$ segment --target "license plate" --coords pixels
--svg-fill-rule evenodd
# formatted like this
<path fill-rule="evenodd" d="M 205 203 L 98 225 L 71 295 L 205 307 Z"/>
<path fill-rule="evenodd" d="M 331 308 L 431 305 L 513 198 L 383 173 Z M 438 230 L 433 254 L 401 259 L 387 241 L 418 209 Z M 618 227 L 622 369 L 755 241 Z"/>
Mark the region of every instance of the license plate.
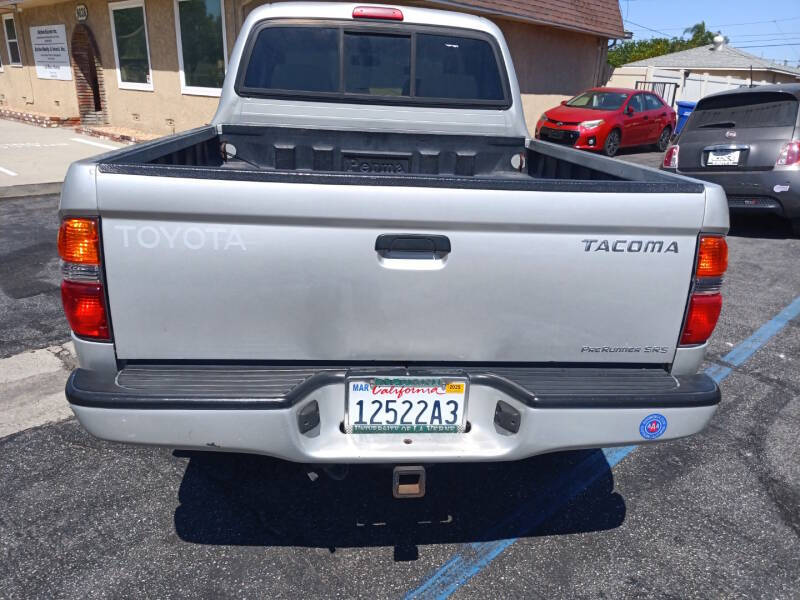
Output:
<path fill-rule="evenodd" d="M 739 150 L 729 150 L 727 151 L 710 151 L 708 156 L 707 163 L 708 166 L 723 166 L 738 165 L 740 152 Z"/>
<path fill-rule="evenodd" d="M 376 377 L 348 378 L 347 383 L 345 427 L 348 433 L 458 433 L 464 431 L 468 382 L 465 378 L 449 377 Z"/>
<path fill-rule="evenodd" d="M 565 135 L 564 131 L 562 130 L 550 130 L 548 133 L 549 137 L 553 139 L 563 139 Z"/>

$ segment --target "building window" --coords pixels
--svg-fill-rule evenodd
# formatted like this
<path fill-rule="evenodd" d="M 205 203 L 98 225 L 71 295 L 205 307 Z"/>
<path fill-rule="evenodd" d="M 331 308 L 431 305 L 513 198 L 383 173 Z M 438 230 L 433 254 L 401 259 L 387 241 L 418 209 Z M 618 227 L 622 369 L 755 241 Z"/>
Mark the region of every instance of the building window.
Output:
<path fill-rule="evenodd" d="M 9 60 L 9 64 L 13 66 L 22 66 L 19 44 L 16 29 L 14 18 L 12 14 L 3 15 L 3 23 L 6 40 L 6 44 Z"/>
<path fill-rule="evenodd" d="M 219 96 L 225 75 L 226 61 L 226 49 L 224 7 L 222 0 L 175 0 L 176 34 L 182 92 L 188 94 Z"/>
<path fill-rule="evenodd" d="M 120 88 L 125 89 L 145 90 L 149 91 L 153 90 L 145 12 L 143 0 L 128 0 L 109 4 L 112 34 L 117 68 L 117 80 Z"/>

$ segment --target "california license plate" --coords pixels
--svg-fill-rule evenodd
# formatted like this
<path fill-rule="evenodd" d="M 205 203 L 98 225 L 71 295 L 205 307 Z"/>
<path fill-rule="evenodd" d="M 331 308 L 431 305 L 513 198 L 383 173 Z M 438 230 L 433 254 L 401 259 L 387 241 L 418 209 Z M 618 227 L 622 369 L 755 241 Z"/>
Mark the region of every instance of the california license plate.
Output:
<path fill-rule="evenodd" d="M 707 163 L 708 166 L 725 166 L 738 165 L 739 162 L 740 150 L 726 150 L 724 151 L 710 151 L 708 156 Z"/>
<path fill-rule="evenodd" d="M 347 379 L 345 428 L 348 433 L 456 433 L 464 431 L 468 382 L 465 378 L 451 377 L 360 377 Z"/>

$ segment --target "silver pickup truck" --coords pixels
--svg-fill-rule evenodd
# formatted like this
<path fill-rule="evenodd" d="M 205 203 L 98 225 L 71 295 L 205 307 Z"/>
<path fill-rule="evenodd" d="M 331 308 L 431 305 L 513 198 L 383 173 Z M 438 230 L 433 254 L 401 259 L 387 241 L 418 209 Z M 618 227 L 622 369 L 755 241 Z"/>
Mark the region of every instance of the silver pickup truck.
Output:
<path fill-rule="evenodd" d="M 420 8 L 326 3 L 277 3 L 252 10 L 232 53 L 217 114 L 208 126 L 75 163 L 70 168 L 61 196 L 59 250 L 63 263 L 63 300 L 81 366 L 69 377 L 66 394 L 78 419 L 89 432 L 103 439 L 180 448 L 259 453 L 297 462 L 414 464 L 512 460 L 552 451 L 676 439 L 703 430 L 721 399 L 716 383 L 698 370 L 721 307 L 720 285 L 727 263 L 728 206 L 721 187 L 529 139 L 509 50 L 497 26 L 476 16 Z"/>

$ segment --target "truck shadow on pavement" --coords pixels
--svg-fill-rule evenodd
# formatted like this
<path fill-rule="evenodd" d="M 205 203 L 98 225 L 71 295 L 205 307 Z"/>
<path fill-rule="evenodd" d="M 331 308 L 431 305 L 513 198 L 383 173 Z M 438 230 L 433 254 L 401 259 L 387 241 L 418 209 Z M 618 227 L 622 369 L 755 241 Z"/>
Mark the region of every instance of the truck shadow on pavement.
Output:
<path fill-rule="evenodd" d="M 179 504 L 174 516 L 177 536 L 190 543 L 221 545 L 290 546 L 326 548 L 335 553 L 337 548 L 383 546 L 395 546 L 395 561 L 414 560 L 418 557 L 417 545 L 463 543 L 608 530 L 622 525 L 626 512 L 624 499 L 613 490 L 613 475 L 601 451 L 593 450 L 545 455 L 513 463 L 435 465 L 427 470 L 427 494 L 423 499 L 393 499 L 390 467 L 366 465 L 352 466 L 346 479 L 334 480 L 317 467 L 299 465 L 253 455 L 176 451 L 175 455 L 190 458 L 179 491 Z M 590 461 L 601 475 L 573 498 L 560 491 L 565 480 L 574 491 L 575 487 L 569 473 Z"/>

